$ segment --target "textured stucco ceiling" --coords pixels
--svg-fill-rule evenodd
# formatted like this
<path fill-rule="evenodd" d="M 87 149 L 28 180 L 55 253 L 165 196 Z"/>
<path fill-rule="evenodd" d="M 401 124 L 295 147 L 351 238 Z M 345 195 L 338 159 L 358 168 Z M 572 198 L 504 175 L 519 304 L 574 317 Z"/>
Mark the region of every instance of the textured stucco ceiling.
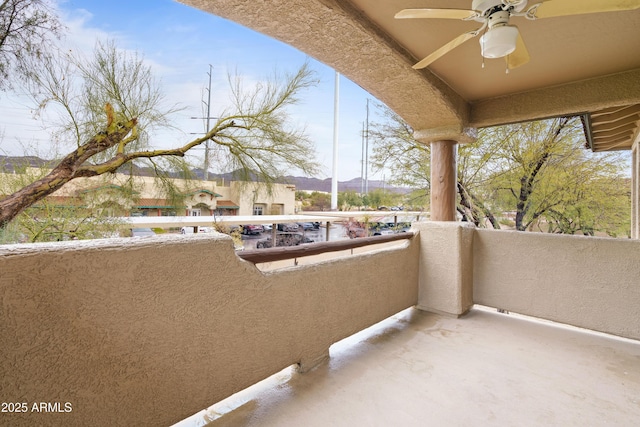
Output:
<path fill-rule="evenodd" d="M 450 138 L 464 141 L 473 128 L 564 115 L 599 112 L 640 103 L 640 10 L 560 17 L 531 21 L 520 17 L 512 18 L 511 24 L 517 25 L 531 56 L 530 63 L 506 73 L 504 59 L 485 60 L 483 69 L 478 38 L 470 40 L 422 70 L 413 70 L 412 65 L 461 33 L 477 28 L 480 24 L 449 19 L 394 20 L 395 13 L 406 8 L 447 8 L 470 9 L 472 0 L 184 0 L 179 1 L 231 20 L 289 44 L 334 68 L 367 90 L 403 117 L 425 141 Z M 580 0 L 547 0 L 552 1 L 575 2 Z M 637 127 L 629 140 L 637 137 Z"/>

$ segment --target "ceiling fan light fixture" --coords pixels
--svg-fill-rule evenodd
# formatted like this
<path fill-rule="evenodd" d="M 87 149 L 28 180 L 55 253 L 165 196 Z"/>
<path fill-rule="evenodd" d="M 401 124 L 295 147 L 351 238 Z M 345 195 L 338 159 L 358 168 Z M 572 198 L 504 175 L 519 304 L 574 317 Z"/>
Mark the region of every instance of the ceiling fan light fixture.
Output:
<path fill-rule="evenodd" d="M 502 25 L 491 28 L 480 38 L 479 42 L 481 46 L 482 56 L 486 58 L 498 58 L 506 56 L 513 52 L 516 47 L 516 43 L 518 35 L 518 31 L 517 27 L 509 25 Z"/>

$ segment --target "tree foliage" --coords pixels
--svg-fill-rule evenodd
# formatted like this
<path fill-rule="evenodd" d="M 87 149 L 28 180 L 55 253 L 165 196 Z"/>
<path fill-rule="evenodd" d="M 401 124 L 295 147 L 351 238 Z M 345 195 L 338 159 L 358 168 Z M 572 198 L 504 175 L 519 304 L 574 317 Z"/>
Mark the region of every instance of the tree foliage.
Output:
<path fill-rule="evenodd" d="M 338 192 L 338 206 L 340 210 L 344 211 L 348 211 L 353 208 L 360 209 L 364 205 L 362 196 L 357 193 L 353 190 L 347 190 L 349 191 Z"/>
<path fill-rule="evenodd" d="M 391 192 L 380 189 L 375 189 L 366 194 L 360 194 L 353 190 L 342 191 L 338 193 L 338 210 L 345 211 L 366 209 L 371 210 L 383 209 L 394 206 L 405 206 L 405 195 L 398 193 Z M 314 191 L 310 193 L 302 191 L 296 191 L 296 198 L 302 205 L 302 210 L 307 211 L 326 211 L 331 209 L 331 196 L 329 193 Z"/>
<path fill-rule="evenodd" d="M 331 195 L 323 192 L 314 191 L 309 194 L 304 203 L 304 210 L 313 211 L 326 211 L 331 209 Z"/>
<path fill-rule="evenodd" d="M 413 129 L 397 114 L 382 104 L 377 104 L 377 108 L 381 111 L 383 121 L 372 124 L 369 129 L 369 136 L 373 143 L 373 149 L 372 162 L 375 167 L 381 169 L 387 167 L 391 173 L 389 181 L 397 186 L 405 186 L 430 190 L 430 146 L 417 142 L 413 137 Z"/>
<path fill-rule="evenodd" d="M 45 0 L 1 0 L 0 5 L 0 90 L 5 90 L 12 87 L 12 77 L 16 79 L 24 78 L 29 69 L 28 65 L 32 65 L 36 61 L 44 57 L 52 45 L 52 40 L 60 35 L 63 28 L 49 1 Z"/>
<path fill-rule="evenodd" d="M 369 192 L 369 193 L 362 196 L 362 203 L 366 208 L 375 209 L 373 210 L 383 209 L 402 204 L 403 195 L 398 193 L 393 193 L 379 188 Z"/>
<path fill-rule="evenodd" d="M 497 207 L 515 212 L 515 228 L 523 231 L 541 223 L 548 224 L 547 231 L 573 234 L 577 232 L 592 235 L 598 230 L 618 235 L 619 228 L 629 221 L 628 212 L 630 200 L 623 201 L 628 191 L 628 184 L 622 176 L 622 159 L 618 153 L 606 153 L 596 154 L 588 153 L 582 146 L 582 127 L 578 118 L 559 118 L 549 120 L 511 125 L 487 129 L 484 137 L 503 148 L 495 156 L 500 169 L 492 175 L 491 186 L 493 190 Z M 620 196 L 617 206 L 611 203 L 606 193 L 597 189 L 607 184 L 612 192 Z M 594 213 L 605 206 L 610 207 L 604 215 Z M 616 218 L 617 226 L 610 223 L 607 218 Z"/>
<path fill-rule="evenodd" d="M 298 93 L 315 84 L 314 74 L 307 64 L 302 65 L 296 73 L 283 76 L 276 75 L 250 88 L 245 88 L 240 77 L 230 78 L 233 106 L 221 113 L 205 135 L 171 149 L 157 149 L 153 143 L 153 129 L 169 125 L 171 114 L 178 110 L 173 106 L 165 106 L 162 93 L 149 68 L 139 56 L 118 50 L 113 43 L 97 43 L 93 58 L 86 58 L 69 52 L 48 56 L 43 67 L 33 69 L 30 76 L 32 95 L 41 112 L 46 109 L 59 117 L 54 138 L 69 151 L 49 174 L 0 200 L 0 227 L 4 226 L 23 210 L 59 189 L 70 181 L 80 177 L 92 177 L 115 172 L 125 164 L 135 161 L 149 164 L 160 176 L 165 170 L 187 169 L 183 158 L 188 151 L 210 140 L 220 151 L 220 160 L 228 169 L 240 171 L 239 180 L 256 178 L 269 187 L 291 167 L 309 175 L 317 171 L 313 146 L 302 130 L 292 125 L 287 113 L 289 108 L 299 102 Z"/>
<path fill-rule="evenodd" d="M 472 222 L 477 226 L 485 226 L 487 222 L 495 229 L 500 229 L 500 224 L 492 209 L 491 196 L 491 182 L 501 174 L 501 167 L 495 153 L 503 149 L 501 142 L 487 138 L 481 131 L 480 138 L 473 143 L 459 146 L 458 150 L 457 189 L 459 200 L 456 208 L 464 221 Z"/>
<path fill-rule="evenodd" d="M 64 240 L 79 240 L 106 237 L 117 235 L 123 224 L 117 218 L 133 200 L 133 191 L 125 186 L 104 186 L 80 192 L 77 197 L 61 196 L 54 200 L 45 198 L 25 209 L 4 229 L 0 229 L 0 243 L 57 241 Z M 21 166 L 14 168 L 13 173 L 0 173 L 0 193 L 10 193 L 49 173 L 44 164 L 41 168 Z"/>

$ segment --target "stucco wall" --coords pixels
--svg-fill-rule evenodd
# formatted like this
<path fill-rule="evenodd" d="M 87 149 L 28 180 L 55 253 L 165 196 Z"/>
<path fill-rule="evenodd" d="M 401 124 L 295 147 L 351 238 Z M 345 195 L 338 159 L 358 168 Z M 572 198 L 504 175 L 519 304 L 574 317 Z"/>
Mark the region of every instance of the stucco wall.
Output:
<path fill-rule="evenodd" d="M 537 317 L 635 339 L 640 339 L 640 240 L 630 240 L 485 230 L 477 230 L 473 240 L 474 286 L 474 302 Z"/>
<path fill-rule="evenodd" d="M 198 235 L 51 244 L 0 247 L 0 395 L 4 401 L 35 403 L 40 402 L 71 404 L 71 413 L 1 414 L 1 425 L 93 425 L 170 425 L 295 362 L 308 368 L 327 355 L 328 347 L 334 342 L 417 303 L 418 242 L 409 241 L 401 247 L 307 266 L 301 266 L 264 274 L 235 256 L 230 238 Z"/>

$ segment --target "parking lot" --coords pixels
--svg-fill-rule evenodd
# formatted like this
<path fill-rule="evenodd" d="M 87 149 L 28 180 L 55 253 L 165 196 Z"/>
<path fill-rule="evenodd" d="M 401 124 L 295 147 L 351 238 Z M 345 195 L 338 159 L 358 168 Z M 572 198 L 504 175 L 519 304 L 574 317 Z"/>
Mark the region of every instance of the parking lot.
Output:
<path fill-rule="evenodd" d="M 243 246 L 245 250 L 252 250 L 257 249 L 258 242 L 263 242 L 268 239 L 271 239 L 271 229 L 258 234 L 252 235 L 242 235 Z M 316 242 L 322 242 L 326 241 L 326 226 L 323 225 L 318 229 L 303 231 L 301 227 L 299 232 L 278 232 L 279 235 L 285 234 L 300 234 L 303 236 Z M 332 224 L 330 228 L 330 235 L 329 240 L 332 241 L 348 239 L 345 229 L 341 224 Z"/>

